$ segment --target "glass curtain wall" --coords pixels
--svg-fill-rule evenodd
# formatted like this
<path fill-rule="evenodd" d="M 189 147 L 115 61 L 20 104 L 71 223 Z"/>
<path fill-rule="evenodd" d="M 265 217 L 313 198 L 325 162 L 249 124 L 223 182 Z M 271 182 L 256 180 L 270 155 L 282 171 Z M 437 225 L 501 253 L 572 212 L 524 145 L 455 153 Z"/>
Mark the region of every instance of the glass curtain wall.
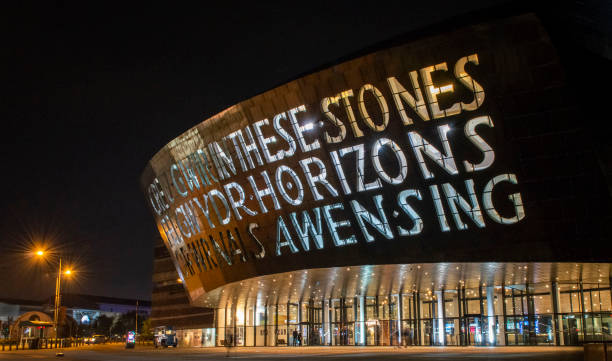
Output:
<path fill-rule="evenodd" d="M 398 345 L 485 346 L 522 345 L 580 345 L 585 342 L 612 341 L 612 293 L 608 283 L 553 283 L 482 286 L 466 290 L 461 284 L 452 289 L 373 296 L 358 296 L 320 300 L 299 300 L 281 304 L 266 304 L 259 300 L 238 304 L 230 304 L 215 311 L 215 332 L 210 334 L 215 340 L 206 344 L 221 346 L 230 341 L 235 346 L 370 345 L 393 346 Z"/>

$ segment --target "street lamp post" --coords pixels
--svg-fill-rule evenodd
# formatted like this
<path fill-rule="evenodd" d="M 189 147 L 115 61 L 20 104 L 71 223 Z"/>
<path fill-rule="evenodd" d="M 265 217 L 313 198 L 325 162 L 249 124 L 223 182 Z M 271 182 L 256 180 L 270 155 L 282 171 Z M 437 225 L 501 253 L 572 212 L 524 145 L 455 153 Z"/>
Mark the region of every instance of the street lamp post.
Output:
<path fill-rule="evenodd" d="M 54 325 L 55 335 L 57 339 L 58 333 L 58 322 L 60 303 L 60 292 L 61 284 L 62 262 L 61 257 L 60 255 L 59 260 L 58 271 L 56 281 L 55 297 L 54 308 Z"/>
<path fill-rule="evenodd" d="M 56 280 L 55 294 L 54 305 L 54 316 L 53 321 L 54 327 L 55 335 L 56 339 L 58 335 L 59 313 L 61 302 L 61 287 L 62 265 L 62 259 L 60 254 L 58 257 L 58 270 Z M 36 256 L 42 257 L 45 255 L 45 251 L 40 250 L 36 252 Z M 69 269 L 63 272 L 68 276 L 72 274 L 72 271 Z"/>

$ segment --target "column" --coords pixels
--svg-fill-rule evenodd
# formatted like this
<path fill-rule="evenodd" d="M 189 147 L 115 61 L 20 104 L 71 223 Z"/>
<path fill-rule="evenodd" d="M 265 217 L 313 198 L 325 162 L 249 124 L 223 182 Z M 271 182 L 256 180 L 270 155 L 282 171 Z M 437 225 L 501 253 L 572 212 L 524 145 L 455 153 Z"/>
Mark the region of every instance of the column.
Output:
<path fill-rule="evenodd" d="M 267 342 L 268 334 L 267 336 L 268 330 L 268 306 L 267 301 L 264 306 L 264 346 L 267 346 Z"/>
<path fill-rule="evenodd" d="M 527 282 L 525 286 L 525 291 L 527 303 L 528 318 L 529 328 L 529 345 L 536 345 L 535 322 L 535 314 L 533 298 L 530 293 L 529 289 L 529 285 Z"/>
<path fill-rule="evenodd" d="M 292 345 L 294 345 L 295 340 L 291 339 L 290 341 L 290 334 L 292 338 L 293 337 L 292 330 L 290 330 L 290 324 L 291 326 L 290 319 L 290 305 L 289 298 L 286 305 L 286 326 L 285 324 L 286 332 L 286 344 L 287 346 Z"/>
<path fill-rule="evenodd" d="M 323 336 L 321 340 L 321 345 L 325 345 L 327 343 L 327 339 L 328 331 L 326 320 L 327 310 L 326 303 L 324 299 L 322 299 L 321 304 L 321 325 L 323 329 Z"/>
<path fill-rule="evenodd" d="M 375 297 L 375 305 L 374 316 L 377 321 L 377 325 L 378 325 L 375 329 L 375 345 L 378 346 L 380 345 L 380 332 L 381 326 L 379 312 L 379 297 L 377 294 Z"/>
<path fill-rule="evenodd" d="M 403 311 L 403 301 L 402 292 L 401 289 L 398 295 L 397 308 L 398 312 L 397 313 L 397 323 L 398 341 L 398 345 L 402 346 L 403 340 L 403 331 L 402 327 Z"/>
<path fill-rule="evenodd" d="M 488 340 L 489 345 L 496 345 L 496 338 L 495 329 L 496 321 L 494 303 L 494 287 L 490 285 L 486 287 L 487 308 L 488 326 Z"/>
<path fill-rule="evenodd" d="M 418 291 L 414 293 L 415 297 L 414 308 L 414 317 L 416 328 L 416 333 L 418 337 L 418 342 L 416 343 L 420 346 L 424 345 L 423 344 L 423 339 L 425 338 L 423 334 L 423 327 L 421 327 L 421 296 L 420 296 Z"/>
<path fill-rule="evenodd" d="M 213 321 L 213 325 L 215 326 L 215 334 L 214 345 L 217 346 L 218 344 L 219 333 L 218 326 L 219 319 L 218 310 L 216 307 L 214 310 L 213 317 L 214 317 Z"/>
<path fill-rule="evenodd" d="M 506 300 L 505 296 L 506 292 L 505 284 L 503 282 L 502 284 L 501 295 L 502 309 L 503 316 L 502 321 L 503 323 L 502 328 L 503 336 L 502 341 L 504 346 L 507 345 L 508 341 L 507 328 L 506 330 L 507 323 L 506 314 L 507 316 Z"/>
<path fill-rule="evenodd" d="M 584 296 L 583 283 L 581 279 L 579 283 L 579 287 L 580 295 L 579 294 L 581 310 L 582 327 L 581 327 L 583 338 L 583 342 L 585 342 L 587 338 L 586 327 L 585 307 Z"/>
<path fill-rule="evenodd" d="M 480 315 L 479 320 L 480 336 L 481 344 L 485 344 L 486 342 L 485 338 L 484 337 L 484 329 L 483 324 L 484 326 L 484 299 L 482 295 L 483 292 L 482 285 L 479 285 L 478 291 L 479 307 Z"/>
<path fill-rule="evenodd" d="M 437 338 L 436 343 L 442 346 L 446 345 L 445 344 L 445 338 L 444 319 L 443 314 L 444 316 L 444 293 L 441 289 L 441 291 L 435 291 L 436 298 L 437 300 L 436 304 L 437 306 L 436 319 L 433 320 L 433 322 L 437 322 L 438 327 Z"/>
<path fill-rule="evenodd" d="M 365 325 L 365 296 L 360 296 L 362 297 L 357 297 L 359 304 L 359 322 L 360 332 L 360 345 L 365 345 L 365 332 L 366 334 Z"/>
<path fill-rule="evenodd" d="M 554 333 L 555 345 L 560 346 L 564 346 L 563 327 L 562 317 L 560 314 L 560 294 L 559 287 L 557 282 L 553 282 L 551 289 L 551 296 L 553 312 L 553 321 Z"/>
<path fill-rule="evenodd" d="M 278 304 L 277 302 L 275 305 L 274 325 L 274 346 L 278 346 Z"/>
<path fill-rule="evenodd" d="M 463 346 L 464 345 L 463 320 L 462 307 L 463 299 L 461 289 L 461 285 L 457 285 L 457 308 L 458 326 L 459 326 L 457 331 L 459 334 L 459 346 Z"/>

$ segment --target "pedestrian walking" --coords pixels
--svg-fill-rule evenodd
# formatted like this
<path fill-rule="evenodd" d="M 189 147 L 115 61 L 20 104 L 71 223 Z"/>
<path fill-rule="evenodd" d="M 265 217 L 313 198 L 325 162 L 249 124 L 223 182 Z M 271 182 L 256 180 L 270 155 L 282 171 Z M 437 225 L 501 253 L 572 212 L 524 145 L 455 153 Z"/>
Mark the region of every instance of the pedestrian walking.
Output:
<path fill-rule="evenodd" d="M 231 335 L 227 335 L 225 342 L 226 352 L 226 357 L 229 357 L 230 355 L 231 348 L 233 347 L 233 335 L 229 334 Z"/>

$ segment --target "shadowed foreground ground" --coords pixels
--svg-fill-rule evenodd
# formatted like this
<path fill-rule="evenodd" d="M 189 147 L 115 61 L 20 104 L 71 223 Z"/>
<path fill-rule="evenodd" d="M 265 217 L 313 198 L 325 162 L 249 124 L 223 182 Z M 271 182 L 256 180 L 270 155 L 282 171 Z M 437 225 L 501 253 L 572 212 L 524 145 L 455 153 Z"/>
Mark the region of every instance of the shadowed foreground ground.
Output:
<path fill-rule="evenodd" d="M 582 348 L 533 347 L 506 347 L 502 348 L 468 347 L 464 348 L 450 347 L 444 348 L 434 347 L 411 347 L 407 348 L 379 347 L 290 347 L 277 348 L 259 347 L 257 348 L 233 348 L 230 353 L 230 359 L 251 360 L 330 360 L 425 360 L 429 361 L 446 360 L 483 360 L 552 361 L 579 361 L 583 360 Z M 183 348 L 155 349 L 149 346 L 139 346 L 135 349 L 126 349 L 121 345 L 96 345 L 62 350 L 65 355 L 61 358 L 55 356 L 55 350 L 44 350 L 0 352 L 0 360 L 62 360 L 94 361 L 131 360 L 135 361 L 146 360 L 226 360 L 226 350 L 222 348 Z"/>

